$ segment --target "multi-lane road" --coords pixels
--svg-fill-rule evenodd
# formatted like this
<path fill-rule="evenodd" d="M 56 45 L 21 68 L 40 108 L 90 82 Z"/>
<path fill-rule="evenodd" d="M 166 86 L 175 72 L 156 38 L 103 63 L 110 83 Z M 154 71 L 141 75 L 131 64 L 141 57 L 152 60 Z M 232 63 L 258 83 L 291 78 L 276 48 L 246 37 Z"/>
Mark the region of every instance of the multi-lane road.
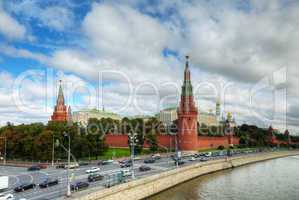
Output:
<path fill-rule="evenodd" d="M 65 197 L 67 188 L 67 170 L 63 169 L 49 168 L 38 171 L 31 172 L 26 170 L 28 168 L 16 167 L 4 166 L 0 166 L 0 175 L 9 175 L 9 190 L 4 193 L 12 193 L 16 200 L 24 198 L 29 200 L 54 199 L 62 199 Z M 174 161 L 169 157 L 164 157 L 151 164 L 144 164 L 144 160 L 142 159 L 134 162 L 134 171 L 137 179 L 139 178 L 169 170 L 177 167 Z M 28 190 L 23 192 L 15 193 L 13 190 L 16 186 L 22 183 L 33 183 L 38 184 L 47 178 L 58 179 L 60 184 L 54 186 L 42 189 L 38 187 L 34 189 Z M 88 164 L 90 165 L 80 167 L 75 169 L 71 169 L 71 182 L 74 183 L 78 181 L 87 181 L 88 174 L 86 174 L 86 170 L 98 165 L 94 164 Z M 100 173 L 105 175 L 122 170 L 124 168 L 120 168 L 119 163 L 116 161 L 110 164 L 98 166 L 101 168 Z M 95 182 L 90 183 L 88 190 L 98 190 L 104 188 L 106 179 L 104 178 L 103 180 Z M 190 161 L 190 156 L 183 159 L 186 163 L 182 166 L 197 162 L 201 162 L 199 157 L 194 161 Z M 144 172 L 139 171 L 139 167 L 143 165 L 150 166 L 151 170 Z M 213 157 L 209 157 L 209 159 L 220 159 L 224 156 L 215 156 Z M 127 181 L 130 181 L 130 177 L 127 177 Z M 72 193 L 72 195 L 76 195 L 76 193 Z"/>

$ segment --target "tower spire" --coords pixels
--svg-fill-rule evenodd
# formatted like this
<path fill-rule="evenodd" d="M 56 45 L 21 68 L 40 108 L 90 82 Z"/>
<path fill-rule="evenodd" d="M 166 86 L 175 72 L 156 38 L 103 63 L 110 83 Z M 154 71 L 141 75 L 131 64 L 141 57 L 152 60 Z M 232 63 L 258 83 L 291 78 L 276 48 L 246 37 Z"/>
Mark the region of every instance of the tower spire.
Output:
<path fill-rule="evenodd" d="M 64 97 L 62 87 L 62 80 L 59 80 L 59 89 L 57 101 L 57 105 L 64 105 Z"/>
<path fill-rule="evenodd" d="M 184 82 L 186 82 L 190 81 L 190 77 L 189 62 L 189 56 L 188 55 L 184 58 L 186 58 L 186 61 L 184 75 Z"/>

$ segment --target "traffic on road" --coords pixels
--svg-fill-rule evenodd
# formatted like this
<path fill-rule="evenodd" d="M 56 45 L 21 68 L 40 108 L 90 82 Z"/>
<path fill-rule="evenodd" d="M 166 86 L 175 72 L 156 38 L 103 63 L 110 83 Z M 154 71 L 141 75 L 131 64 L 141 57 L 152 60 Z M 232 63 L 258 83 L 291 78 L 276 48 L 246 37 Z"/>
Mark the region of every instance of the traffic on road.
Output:
<path fill-rule="evenodd" d="M 140 178 L 176 168 L 194 163 L 206 162 L 206 161 L 225 158 L 227 155 L 227 151 L 219 151 L 215 152 L 208 152 L 184 155 L 185 154 L 178 153 L 171 155 L 163 155 L 157 154 L 141 159 L 134 160 L 134 169 L 132 168 L 133 162 L 129 158 L 117 161 L 115 160 L 99 161 L 91 163 L 73 163 L 70 167 L 70 179 L 72 195 L 78 191 L 90 188 L 94 188 L 101 189 L 132 180 L 132 174 L 133 172 L 136 178 Z M 1 181 L 8 181 L 6 191 L 0 194 L 0 200 L 25 199 L 31 200 L 46 199 L 62 199 L 66 195 L 67 187 L 67 170 L 68 166 L 59 164 L 54 167 L 43 167 L 36 165 L 34 165 L 28 168 L 5 166 L 0 166 L 0 185 L 5 185 L 5 183 L 1 183 Z M 249 150 L 243 151 L 239 150 L 235 150 L 229 153 L 233 156 L 248 154 L 254 154 L 260 152 L 257 150 Z M 10 179 L 1 179 L 5 174 Z"/>

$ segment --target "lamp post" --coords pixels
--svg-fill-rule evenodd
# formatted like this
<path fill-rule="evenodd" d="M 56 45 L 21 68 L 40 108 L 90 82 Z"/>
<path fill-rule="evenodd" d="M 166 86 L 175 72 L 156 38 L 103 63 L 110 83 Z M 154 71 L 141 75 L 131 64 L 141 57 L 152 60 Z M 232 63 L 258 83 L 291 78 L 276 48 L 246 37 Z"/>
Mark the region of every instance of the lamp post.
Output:
<path fill-rule="evenodd" d="M 54 162 L 55 148 L 54 135 L 53 133 L 52 138 L 52 167 L 54 167 Z"/>
<path fill-rule="evenodd" d="M 131 148 L 131 158 L 132 164 L 131 169 L 132 173 L 132 177 L 133 181 L 135 179 L 134 166 L 134 151 L 135 143 L 138 142 L 137 135 L 137 133 L 133 133 L 129 135 L 129 140 Z"/>
<path fill-rule="evenodd" d="M 67 192 L 66 196 L 69 197 L 71 196 L 70 180 L 69 174 L 70 175 L 69 171 L 70 167 L 70 156 L 71 156 L 70 135 L 64 132 L 63 136 L 68 138 L 68 149 L 66 149 L 61 143 L 61 145 L 66 152 L 67 150 L 68 155 L 67 174 Z M 60 144 L 58 138 L 56 141 L 56 146 L 59 146 Z"/>
<path fill-rule="evenodd" d="M 70 180 L 69 174 L 71 173 L 69 173 L 70 165 L 70 161 L 71 149 L 70 142 L 71 144 L 70 139 L 70 135 L 65 132 L 64 135 L 64 136 L 68 138 L 68 161 L 67 176 L 67 197 L 70 197 L 71 195 Z"/>

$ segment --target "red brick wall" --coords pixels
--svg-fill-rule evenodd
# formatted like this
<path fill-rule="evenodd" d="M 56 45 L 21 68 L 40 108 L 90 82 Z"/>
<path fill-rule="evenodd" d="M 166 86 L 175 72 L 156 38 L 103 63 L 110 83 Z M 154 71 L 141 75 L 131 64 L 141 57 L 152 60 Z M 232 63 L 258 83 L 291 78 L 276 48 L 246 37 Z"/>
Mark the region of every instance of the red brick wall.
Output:
<path fill-rule="evenodd" d="M 105 136 L 105 140 L 106 144 L 110 146 L 111 147 L 128 147 L 128 136 L 126 135 L 112 135 L 108 134 Z"/>
<path fill-rule="evenodd" d="M 199 136 L 198 139 L 198 149 L 216 148 L 222 145 L 223 146 L 228 146 L 228 140 L 226 136 L 222 137 Z M 112 135 L 108 134 L 110 135 L 106 135 L 106 144 L 107 144 L 112 147 L 128 147 L 128 139 L 127 135 Z M 175 140 L 173 136 L 167 135 L 159 135 L 158 137 L 159 145 L 163 147 L 170 148 L 168 147 L 174 148 L 175 146 Z M 233 139 L 233 144 L 238 145 L 239 143 L 239 138 L 235 137 Z M 149 147 L 149 146 L 145 141 L 144 147 Z"/>
<path fill-rule="evenodd" d="M 228 145 L 228 138 L 227 136 L 219 137 L 200 136 L 199 136 L 198 139 L 198 145 L 199 149 L 215 148 L 219 148 L 217 147 L 222 146 L 227 147 Z M 239 143 L 239 138 L 235 137 L 233 137 L 232 140 L 232 142 L 234 145 L 238 145 Z"/>

